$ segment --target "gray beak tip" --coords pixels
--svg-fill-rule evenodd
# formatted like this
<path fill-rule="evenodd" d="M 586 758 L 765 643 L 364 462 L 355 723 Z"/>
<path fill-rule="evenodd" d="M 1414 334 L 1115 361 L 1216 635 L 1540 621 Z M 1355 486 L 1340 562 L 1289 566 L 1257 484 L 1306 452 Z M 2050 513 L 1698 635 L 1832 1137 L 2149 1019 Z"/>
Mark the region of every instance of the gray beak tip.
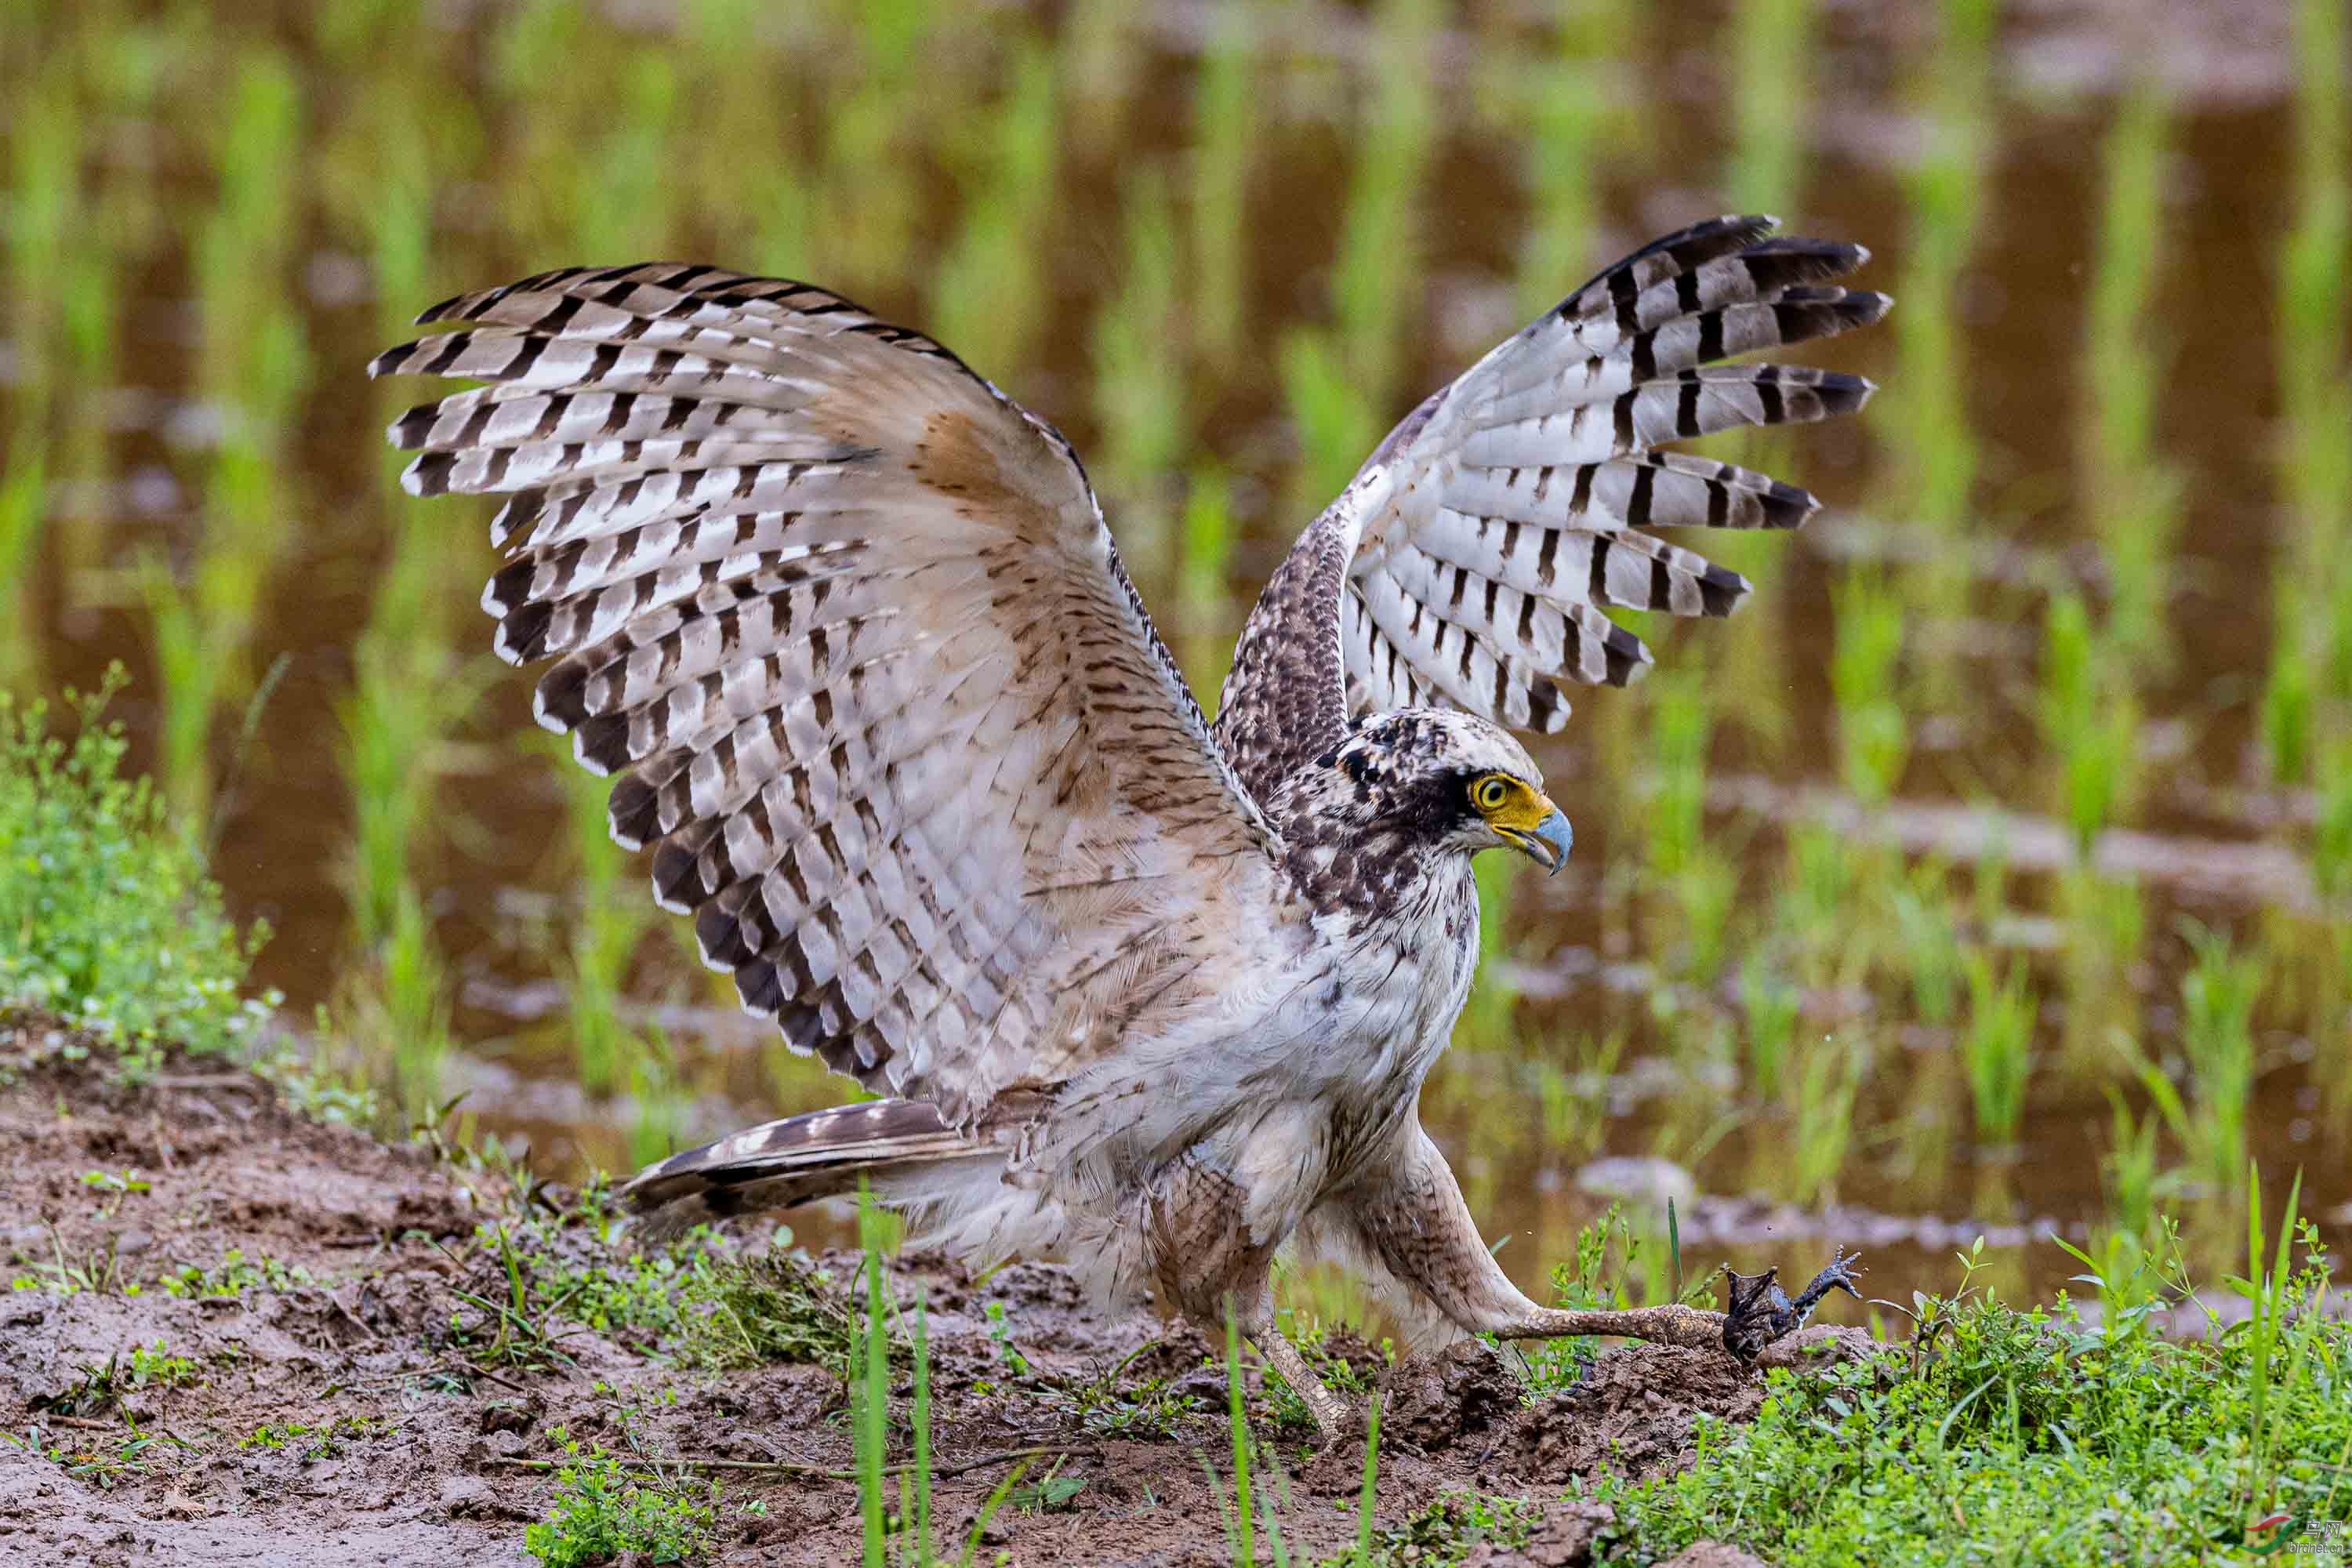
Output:
<path fill-rule="evenodd" d="M 1572 827 L 1563 813 L 1555 808 L 1534 830 L 1533 837 L 1543 843 L 1550 853 L 1547 874 L 1555 876 L 1567 861 L 1571 850 L 1573 839 Z"/>

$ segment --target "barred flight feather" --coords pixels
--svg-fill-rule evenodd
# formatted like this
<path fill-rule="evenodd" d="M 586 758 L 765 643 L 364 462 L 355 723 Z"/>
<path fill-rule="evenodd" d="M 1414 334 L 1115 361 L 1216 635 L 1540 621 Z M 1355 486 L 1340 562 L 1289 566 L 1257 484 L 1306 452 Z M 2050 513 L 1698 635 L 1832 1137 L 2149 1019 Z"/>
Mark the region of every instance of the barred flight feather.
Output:
<path fill-rule="evenodd" d="M 1232 910 L 1236 941 L 1275 918 L 1273 836 L 1219 749 L 1132 588 L 1068 445 L 935 343 L 812 286 L 677 264 L 562 270 L 444 302 L 419 320 L 457 329 L 388 351 L 372 367 L 490 383 L 410 410 L 390 428 L 415 493 L 504 493 L 492 534 L 509 558 L 484 590 L 500 655 L 517 663 L 551 659 L 533 708 L 593 771 L 615 775 L 609 816 L 617 841 L 654 850 L 655 897 L 693 915 L 707 961 L 732 972 L 747 1008 L 774 1017 L 791 1042 L 877 1089 L 930 1100 L 952 1124 L 971 1124 L 1001 1091 L 1108 1047 L 1147 994 L 1163 1027 L 1216 1001 L 1213 969 L 1190 942 L 1211 909 Z"/>
<path fill-rule="evenodd" d="M 1775 219 L 1736 216 L 1696 224 L 1616 263 L 1410 415 L 1304 539 L 1245 628 L 1217 731 L 1232 752 L 1253 742 L 1244 776 L 1261 792 L 1322 746 L 1328 721 L 1270 722 L 1280 687 L 1328 679 L 1357 716 L 1432 693 L 1499 724 L 1548 731 L 1566 720 L 1559 681 L 1626 683 L 1653 661 L 1638 637 L 1601 613 L 1605 606 L 1700 616 L 1727 615 L 1749 591 L 1745 578 L 1637 530 L 1680 527 L 1796 528 L 1816 509 L 1809 493 L 1736 466 L 1655 448 L 1727 429 L 1816 421 L 1859 409 L 1873 387 L 1851 374 L 1774 364 L 1720 365 L 1715 361 L 1846 331 L 1879 319 L 1889 300 L 1831 283 L 1868 259 L 1860 246 L 1769 236 Z M 1286 645 L 1257 630 L 1299 616 L 1298 599 L 1328 591 L 1340 597 L 1342 626 L 1334 644 Z M 1324 588 L 1307 563 L 1344 561 L 1345 588 Z M 1335 658 L 1341 668 L 1318 678 L 1317 661 Z"/>

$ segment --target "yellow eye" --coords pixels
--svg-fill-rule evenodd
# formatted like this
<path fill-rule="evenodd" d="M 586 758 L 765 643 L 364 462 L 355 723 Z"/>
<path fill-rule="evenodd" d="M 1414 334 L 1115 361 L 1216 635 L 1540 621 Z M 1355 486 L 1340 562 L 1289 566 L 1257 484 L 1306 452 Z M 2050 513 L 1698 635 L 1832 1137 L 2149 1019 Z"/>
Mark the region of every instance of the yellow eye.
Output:
<path fill-rule="evenodd" d="M 1508 799 L 1510 792 L 1508 781 L 1499 775 L 1488 775 L 1476 782 L 1472 792 L 1474 803 L 1481 812 L 1491 813 L 1501 808 Z"/>

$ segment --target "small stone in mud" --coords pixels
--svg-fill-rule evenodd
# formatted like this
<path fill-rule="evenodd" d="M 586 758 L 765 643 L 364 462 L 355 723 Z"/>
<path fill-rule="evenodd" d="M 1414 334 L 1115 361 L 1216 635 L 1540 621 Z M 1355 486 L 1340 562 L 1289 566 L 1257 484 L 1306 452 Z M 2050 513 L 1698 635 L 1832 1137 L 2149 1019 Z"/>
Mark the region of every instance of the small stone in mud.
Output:
<path fill-rule="evenodd" d="M 527 1433 L 534 1426 L 544 1410 L 544 1400 L 534 1392 L 520 1399 L 494 1401 L 484 1405 L 480 1413 L 478 1430 L 485 1435 L 496 1432 Z"/>

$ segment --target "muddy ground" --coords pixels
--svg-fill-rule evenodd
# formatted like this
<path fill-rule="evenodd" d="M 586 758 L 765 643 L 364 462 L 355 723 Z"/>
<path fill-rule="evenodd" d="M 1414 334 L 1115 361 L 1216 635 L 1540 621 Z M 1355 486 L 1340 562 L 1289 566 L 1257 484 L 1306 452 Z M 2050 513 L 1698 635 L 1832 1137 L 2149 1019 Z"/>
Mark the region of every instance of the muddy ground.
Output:
<path fill-rule="evenodd" d="M 593 1251 L 590 1233 L 555 1219 L 572 1200 L 421 1144 L 396 1147 L 292 1113 L 270 1084 L 216 1064 L 174 1059 L 152 1085 L 118 1087 L 59 1030 L 0 1021 L 0 1233 L 12 1283 L 0 1304 L 0 1563 L 461 1564 L 525 1563 L 525 1528 L 550 1512 L 562 1432 L 620 1454 L 726 1462 L 681 1475 L 718 1483 L 708 1561 L 827 1564 L 856 1561 L 861 1526 L 853 1463 L 846 1390 L 835 1366 L 788 1362 L 697 1371 L 655 1334 L 558 1321 L 520 1345 L 483 1304 L 508 1299 L 503 1257 L 477 1227 L 523 1225 Z M 935 1402 L 936 1530 L 953 1560 L 1017 1450 L 1034 1451 L 1021 1490 L 992 1516 L 978 1562 L 1226 1564 L 1230 1441 L 1221 1352 L 1184 1322 L 1088 1312 L 1061 1270 L 1021 1264 L 978 1282 L 944 1261 L 908 1258 L 891 1274 L 895 1298 L 927 1297 Z M 1746 1418 L 1761 1401 L 1760 1380 L 1716 1353 L 1636 1345 L 1608 1352 L 1574 1391 L 1528 1404 L 1513 1369 L 1481 1345 L 1387 1368 L 1365 1346 L 1339 1344 L 1384 1391 L 1379 1522 L 1456 1538 L 1465 1490 L 1533 1499 L 1544 1518 L 1524 1550 L 1472 1549 L 1473 1563 L 1583 1562 L 1595 1506 L 1562 1500 L 1601 1466 L 1638 1476 L 1689 1463 L 1695 1414 Z M 1276 1507 L 1293 1560 L 1310 1563 L 1351 1543 L 1361 1446 L 1318 1456 L 1249 1375 L 1252 1420 L 1283 1459 Z M 833 1300 L 855 1311 L 855 1259 L 813 1259 Z M 895 1359 L 893 1459 L 903 1457 L 908 1358 Z"/>

